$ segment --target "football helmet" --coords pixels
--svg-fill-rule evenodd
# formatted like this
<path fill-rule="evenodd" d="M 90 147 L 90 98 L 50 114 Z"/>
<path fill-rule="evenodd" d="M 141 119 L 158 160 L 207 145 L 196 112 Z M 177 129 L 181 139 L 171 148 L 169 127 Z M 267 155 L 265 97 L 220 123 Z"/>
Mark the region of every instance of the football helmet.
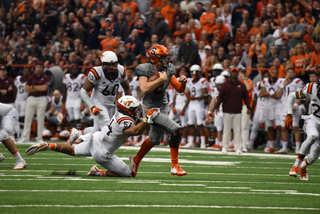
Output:
<path fill-rule="evenodd" d="M 226 70 L 224 71 L 219 75 L 221 75 L 225 77 L 230 77 L 230 72 Z"/>
<path fill-rule="evenodd" d="M 116 79 L 118 76 L 118 59 L 116 54 L 112 51 L 107 51 L 103 52 L 100 58 L 102 65 L 103 71 L 107 79 L 112 80 Z"/>
<path fill-rule="evenodd" d="M 132 117 L 136 122 L 138 118 L 139 119 L 140 116 L 139 111 L 139 103 L 137 100 L 137 99 L 132 96 L 128 95 L 124 96 L 122 96 L 122 97 L 118 99 L 117 104 L 117 111 L 118 111 L 123 114 Z"/>
<path fill-rule="evenodd" d="M 217 64 L 214 64 L 211 71 L 212 71 L 212 75 L 215 76 L 219 76 L 223 70 L 223 66 L 219 63 L 215 63 Z"/>
<path fill-rule="evenodd" d="M 215 78 L 215 83 L 216 85 L 224 83 L 226 80 L 224 76 L 222 75 L 220 75 Z"/>
<path fill-rule="evenodd" d="M 196 65 L 192 65 L 190 69 L 191 75 L 193 79 L 198 78 L 200 78 L 201 67 L 200 66 L 195 64 Z"/>
<path fill-rule="evenodd" d="M 149 60 L 151 64 L 161 67 L 163 69 L 167 67 L 168 66 L 171 55 L 172 54 L 169 54 L 168 50 L 165 46 L 161 45 L 155 45 L 151 47 L 150 47 L 147 53 L 148 55 Z"/>

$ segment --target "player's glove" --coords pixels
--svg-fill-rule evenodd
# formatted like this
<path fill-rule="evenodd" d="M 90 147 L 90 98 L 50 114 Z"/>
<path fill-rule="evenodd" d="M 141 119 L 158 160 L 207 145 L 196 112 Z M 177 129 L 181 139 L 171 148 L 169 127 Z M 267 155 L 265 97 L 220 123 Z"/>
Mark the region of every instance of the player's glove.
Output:
<path fill-rule="evenodd" d="M 183 111 L 182 109 L 180 112 L 180 115 L 184 115 L 185 113 L 184 109 Z"/>
<path fill-rule="evenodd" d="M 94 106 L 93 105 L 90 109 L 91 113 L 95 116 L 96 116 L 101 113 L 99 112 L 102 111 L 101 109 Z"/>
<path fill-rule="evenodd" d="M 172 109 L 173 114 L 176 114 L 176 110 L 174 106 Z"/>
<path fill-rule="evenodd" d="M 285 128 L 287 129 L 291 129 L 292 127 L 293 119 L 292 114 L 287 114 L 285 121 Z"/>
<path fill-rule="evenodd" d="M 206 120 L 210 120 L 214 118 L 214 112 L 212 112 L 210 113 L 209 111 L 206 117 Z"/>
<path fill-rule="evenodd" d="M 142 120 L 146 123 L 151 124 L 153 123 L 153 119 L 158 116 L 160 112 L 159 109 L 153 108 L 154 109 L 149 109 L 146 114 L 146 117 Z"/>

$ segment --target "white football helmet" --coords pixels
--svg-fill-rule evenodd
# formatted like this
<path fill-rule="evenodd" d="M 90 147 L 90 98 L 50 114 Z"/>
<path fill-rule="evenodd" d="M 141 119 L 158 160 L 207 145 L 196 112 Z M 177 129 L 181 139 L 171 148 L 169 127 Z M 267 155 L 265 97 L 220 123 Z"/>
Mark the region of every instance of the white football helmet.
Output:
<path fill-rule="evenodd" d="M 216 85 L 224 83 L 226 80 L 224 76 L 220 75 L 215 78 L 215 83 Z"/>
<path fill-rule="evenodd" d="M 214 64 L 214 66 L 212 68 L 212 70 L 221 70 L 222 72 L 223 68 L 223 66 L 219 63 L 218 63 Z"/>
<path fill-rule="evenodd" d="M 116 54 L 112 51 L 107 51 L 103 52 L 100 58 L 102 65 L 103 70 L 105 75 L 107 79 L 112 80 L 116 79 L 118 76 L 118 67 L 117 69 L 118 63 L 118 58 Z"/>
<path fill-rule="evenodd" d="M 138 103 L 137 99 L 132 96 L 128 95 L 124 96 L 122 96 L 122 97 L 118 99 L 117 104 L 117 111 L 118 111 L 123 114 L 127 115 L 131 117 L 135 120 L 139 119 L 140 115 L 138 110 L 139 106 L 139 101 Z"/>
<path fill-rule="evenodd" d="M 224 71 L 219 75 L 230 77 L 230 72 L 226 70 Z"/>
<path fill-rule="evenodd" d="M 191 73 L 193 71 L 201 71 L 201 67 L 200 66 L 195 64 L 196 65 L 192 65 L 190 69 Z"/>

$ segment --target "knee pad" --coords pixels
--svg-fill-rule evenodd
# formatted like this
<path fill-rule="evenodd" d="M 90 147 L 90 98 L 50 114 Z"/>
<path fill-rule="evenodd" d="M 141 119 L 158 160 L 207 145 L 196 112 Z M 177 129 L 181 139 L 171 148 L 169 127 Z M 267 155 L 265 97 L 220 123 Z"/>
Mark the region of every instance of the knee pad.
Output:
<path fill-rule="evenodd" d="M 1 129 L 0 132 L 0 142 L 1 142 L 9 138 L 10 137 L 10 133 L 6 130 L 5 129 Z"/>
<path fill-rule="evenodd" d="M 170 147 L 175 148 L 179 148 L 180 140 L 181 142 L 182 133 L 182 129 L 180 128 L 178 129 L 172 133 L 169 143 Z"/>

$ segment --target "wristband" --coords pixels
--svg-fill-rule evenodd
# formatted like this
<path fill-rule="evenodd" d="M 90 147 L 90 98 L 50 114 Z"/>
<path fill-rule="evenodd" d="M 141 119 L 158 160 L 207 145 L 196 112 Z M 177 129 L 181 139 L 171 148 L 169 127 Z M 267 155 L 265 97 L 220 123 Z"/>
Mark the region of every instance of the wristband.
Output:
<path fill-rule="evenodd" d="M 206 113 L 211 115 L 212 113 L 212 111 L 207 110 L 209 111 Z"/>
<path fill-rule="evenodd" d="M 143 122 L 148 123 L 148 121 L 146 117 L 143 119 Z"/>

